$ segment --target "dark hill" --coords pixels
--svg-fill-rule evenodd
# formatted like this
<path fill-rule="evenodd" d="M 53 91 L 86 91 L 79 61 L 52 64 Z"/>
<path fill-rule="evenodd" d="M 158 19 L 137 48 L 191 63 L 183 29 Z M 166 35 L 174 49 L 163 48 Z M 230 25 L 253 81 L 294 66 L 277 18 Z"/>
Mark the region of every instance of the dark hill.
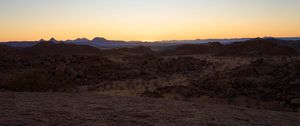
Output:
<path fill-rule="evenodd" d="M 20 53 L 18 49 L 19 48 L 16 48 L 5 45 L 0 44 L 0 56 L 7 56 L 12 55 L 10 56 L 16 55 Z"/>
<path fill-rule="evenodd" d="M 217 55 L 228 56 L 289 56 L 298 55 L 297 51 L 292 48 L 286 46 L 282 46 L 275 43 L 280 41 L 280 40 L 269 38 L 264 39 L 260 38 L 255 38 L 257 39 L 253 39 L 243 42 L 238 42 L 228 45 L 227 45 L 223 48 L 221 52 L 217 53 Z"/>
<path fill-rule="evenodd" d="M 221 43 L 217 42 L 211 42 L 213 43 L 203 44 L 190 44 L 180 45 L 172 49 L 172 48 L 167 50 L 162 53 L 165 55 L 185 55 L 202 54 L 213 54 L 217 52 L 219 52 L 219 50 L 223 48 L 223 45 Z"/>
<path fill-rule="evenodd" d="M 299 54 L 300 52 L 300 41 L 298 40 L 291 40 L 287 41 L 280 41 L 275 43 L 282 46 L 287 46 L 292 48 L 296 50 L 296 52 L 297 50 Z"/>
<path fill-rule="evenodd" d="M 22 49 L 27 53 L 30 54 L 95 54 L 100 53 L 100 49 L 91 46 L 85 45 L 81 45 L 69 44 L 59 43 L 59 44 L 48 42 L 41 42 L 36 45 L 32 47 Z"/>
<path fill-rule="evenodd" d="M 164 55 L 183 55 L 204 54 L 210 54 L 220 56 L 291 56 L 298 55 L 298 52 L 294 49 L 290 47 L 277 44 L 278 43 L 282 41 L 282 40 L 275 39 L 271 38 L 255 38 L 257 39 L 252 39 L 247 41 L 241 42 L 237 42 L 227 45 L 223 45 L 220 43 L 216 42 L 205 44 L 190 44 L 177 46 L 175 49 L 170 49 L 163 52 Z"/>
<path fill-rule="evenodd" d="M 143 46 L 138 46 L 140 47 L 127 48 L 123 48 L 117 49 L 117 50 L 129 53 L 138 54 L 151 54 L 155 53 L 151 48 Z"/>

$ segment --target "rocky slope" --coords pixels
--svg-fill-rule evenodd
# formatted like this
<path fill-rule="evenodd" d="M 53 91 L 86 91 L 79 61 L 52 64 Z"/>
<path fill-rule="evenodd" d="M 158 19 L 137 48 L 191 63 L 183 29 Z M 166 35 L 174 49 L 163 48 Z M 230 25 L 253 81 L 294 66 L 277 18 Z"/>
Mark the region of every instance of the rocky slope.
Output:
<path fill-rule="evenodd" d="M 220 71 L 216 70 L 209 74 L 203 75 L 201 78 L 193 77 L 188 85 L 172 86 L 167 86 L 156 89 L 152 91 L 148 91 L 144 93 L 145 96 L 156 97 L 165 97 L 165 95 L 173 95 L 182 97 L 187 98 L 195 97 L 208 96 L 214 98 L 226 99 L 230 101 L 235 104 L 240 104 L 234 101 L 238 101 L 238 98 L 242 97 L 249 101 L 248 107 L 262 108 L 275 110 L 294 111 L 300 110 L 300 79 L 300 61 L 296 59 L 290 58 L 260 58 L 249 62 L 249 64 L 241 65 L 232 69 L 228 68 Z M 250 103 L 251 99 L 254 103 Z M 270 102 L 274 102 L 271 105 Z"/>
<path fill-rule="evenodd" d="M 220 56 L 249 56 L 247 57 L 256 56 L 293 56 L 298 55 L 297 49 L 293 48 L 293 46 L 288 46 L 287 44 L 283 44 L 288 41 L 284 41 L 275 39 L 257 38 L 255 39 L 251 39 L 246 41 L 231 43 L 233 44 L 224 45 L 218 42 L 213 42 L 205 44 L 194 44 L 180 45 L 174 48 L 175 49 L 170 49 L 162 52 L 162 55 L 185 55 L 204 54 L 210 54 Z M 294 42 L 297 43 L 299 42 Z"/>
<path fill-rule="evenodd" d="M 195 55 L 163 55 L 159 52 L 156 52 L 147 47 L 126 48 L 107 50 L 100 50 L 94 47 L 86 46 L 59 44 L 44 42 L 31 47 L 23 48 L 14 48 L 6 46 L 0 46 L 0 90 L 24 92 L 81 92 L 92 91 L 107 94 L 131 96 L 139 96 L 183 100 L 189 100 L 207 97 L 213 101 L 222 101 L 223 103 L 243 106 L 253 108 L 257 108 L 281 111 L 291 111 L 295 112 L 299 110 L 300 86 L 300 62 L 299 57 L 291 55 L 280 49 L 289 49 L 291 48 L 279 47 L 271 43 L 256 42 L 260 40 L 250 40 L 247 42 L 228 45 L 221 45 L 218 43 L 211 43 L 208 45 L 203 45 L 210 51 L 211 47 L 231 47 L 242 52 L 248 52 L 248 49 L 255 50 L 259 50 L 266 55 L 245 55 L 241 56 L 228 53 L 233 55 L 213 56 L 205 54 L 200 55 L 189 52 L 187 53 Z M 194 48 L 189 51 L 197 51 L 199 47 L 189 46 L 182 46 L 186 49 Z M 216 48 L 212 51 L 223 51 Z M 268 48 L 273 47 L 273 51 Z M 277 50 L 281 53 L 279 56 Z M 287 55 L 281 56 L 282 53 Z"/>
<path fill-rule="evenodd" d="M 158 99 L 135 97 L 126 97 L 99 95 L 91 93 L 78 94 L 58 93 L 1 93 L 0 95 L 0 125 L 3 126 L 63 126 L 67 125 L 82 126 L 90 125 L 91 126 L 97 125 L 108 126 L 125 125 L 136 126 L 178 126 L 186 125 L 191 126 L 228 126 L 255 125 L 274 126 L 298 126 L 300 122 L 300 113 L 281 112 L 251 109 L 229 105 L 215 104 L 210 104 L 198 102 L 188 102 Z"/>

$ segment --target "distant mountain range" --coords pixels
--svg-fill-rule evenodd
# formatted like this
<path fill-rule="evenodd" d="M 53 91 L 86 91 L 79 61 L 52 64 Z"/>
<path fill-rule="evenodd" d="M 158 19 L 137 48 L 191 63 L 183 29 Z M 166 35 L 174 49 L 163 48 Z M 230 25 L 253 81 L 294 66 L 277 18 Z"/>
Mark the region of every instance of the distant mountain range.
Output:
<path fill-rule="evenodd" d="M 252 39 L 241 42 L 236 42 L 229 44 L 223 44 L 219 42 L 212 42 L 205 44 L 187 44 L 176 46 L 176 47 L 172 49 L 172 48 L 165 51 L 164 52 L 165 55 L 184 55 L 205 54 L 212 54 L 218 56 L 294 56 L 299 55 L 300 50 L 296 48 L 296 44 L 300 45 L 300 41 L 280 40 L 281 39 L 267 38 L 254 38 L 256 39 Z M 291 43 L 296 43 L 293 45 L 289 44 Z"/>
<path fill-rule="evenodd" d="M 52 38 L 49 40 L 44 40 L 42 39 L 38 41 L 18 41 L 4 42 L 0 42 L 0 44 L 2 44 L 14 47 L 31 47 L 39 43 L 40 42 L 63 43 L 67 44 L 86 45 L 92 46 L 100 48 L 112 48 L 127 47 L 148 46 L 164 46 L 162 47 L 175 45 L 190 44 L 203 44 L 211 42 L 219 42 L 223 44 L 229 44 L 235 42 L 241 42 L 246 41 L 251 39 L 253 38 L 243 38 L 223 39 L 206 39 L 186 40 L 175 40 L 157 41 L 153 42 L 133 41 L 126 41 L 108 40 L 104 38 L 100 37 L 93 38 L 95 39 L 90 40 L 86 38 L 80 38 L 73 40 L 60 41 L 55 39 L 56 38 Z M 275 38 L 278 39 L 288 41 L 295 41 L 300 40 L 300 37 L 294 37 L 292 38 Z"/>
<path fill-rule="evenodd" d="M 110 41 L 103 38 L 96 38 L 92 40 L 88 40 L 83 38 L 74 40 L 62 41 L 58 41 L 53 38 L 52 37 L 49 41 L 42 40 L 35 42 L 26 42 L 4 43 L 0 44 L 0 56 L 7 55 L 26 55 L 30 56 L 35 55 L 73 55 L 78 54 L 82 55 L 99 54 L 103 55 L 120 54 L 150 54 L 167 55 L 171 56 L 176 55 L 187 55 L 210 54 L 220 56 L 288 56 L 295 56 L 300 54 L 300 41 L 292 40 L 284 40 L 272 38 L 259 38 L 251 39 L 243 41 L 238 41 L 244 39 L 237 39 L 232 43 L 228 40 L 221 42 L 217 41 L 209 42 L 205 42 L 210 40 L 178 41 L 156 42 L 152 43 L 138 42 Z"/>

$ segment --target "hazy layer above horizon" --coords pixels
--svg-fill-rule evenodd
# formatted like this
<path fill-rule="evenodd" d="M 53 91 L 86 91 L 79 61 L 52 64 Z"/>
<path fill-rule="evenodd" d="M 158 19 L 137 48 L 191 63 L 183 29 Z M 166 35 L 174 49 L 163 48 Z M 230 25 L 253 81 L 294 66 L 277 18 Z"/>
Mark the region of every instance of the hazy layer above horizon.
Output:
<path fill-rule="evenodd" d="M 211 38 L 233 38 L 270 36 L 277 37 L 285 37 L 300 36 L 300 0 L 0 0 L 0 41 L 25 40 L 37 40 L 41 38 L 47 39 L 53 37 L 62 40 L 82 37 L 86 37 L 90 39 L 96 36 L 101 36 L 115 40 L 171 40 L 176 39 L 180 40 L 184 39 Z"/>

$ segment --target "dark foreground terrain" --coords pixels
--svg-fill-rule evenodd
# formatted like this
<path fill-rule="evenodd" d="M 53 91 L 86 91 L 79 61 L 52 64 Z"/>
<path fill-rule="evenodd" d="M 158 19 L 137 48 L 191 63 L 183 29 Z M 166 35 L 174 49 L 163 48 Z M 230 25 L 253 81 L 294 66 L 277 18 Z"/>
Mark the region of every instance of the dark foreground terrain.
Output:
<path fill-rule="evenodd" d="M 188 125 L 207 125 L 211 126 L 244 125 L 257 125 L 270 126 L 277 125 L 288 126 L 299 125 L 300 99 L 300 52 L 297 41 L 285 41 L 273 39 L 256 39 L 228 44 L 216 42 L 192 45 L 179 45 L 162 48 L 152 48 L 143 46 L 131 48 L 101 49 L 86 45 L 80 45 L 52 42 L 40 42 L 30 47 L 12 47 L 5 45 L 0 45 L 0 93 L 0 126 L 55 125 Z"/>
<path fill-rule="evenodd" d="M 243 125 L 256 126 L 299 126 L 300 122 L 300 113 L 284 112 L 252 109 L 228 105 L 216 104 L 211 104 L 199 102 L 189 102 L 159 99 L 136 97 L 109 96 L 92 93 L 83 93 L 79 94 L 69 93 L 0 93 L 0 125 L 3 126 L 59 126 L 77 125 L 82 126 L 109 126 L 113 125 L 118 126 L 120 125 L 135 126 L 184 126 L 239 126 Z"/>

